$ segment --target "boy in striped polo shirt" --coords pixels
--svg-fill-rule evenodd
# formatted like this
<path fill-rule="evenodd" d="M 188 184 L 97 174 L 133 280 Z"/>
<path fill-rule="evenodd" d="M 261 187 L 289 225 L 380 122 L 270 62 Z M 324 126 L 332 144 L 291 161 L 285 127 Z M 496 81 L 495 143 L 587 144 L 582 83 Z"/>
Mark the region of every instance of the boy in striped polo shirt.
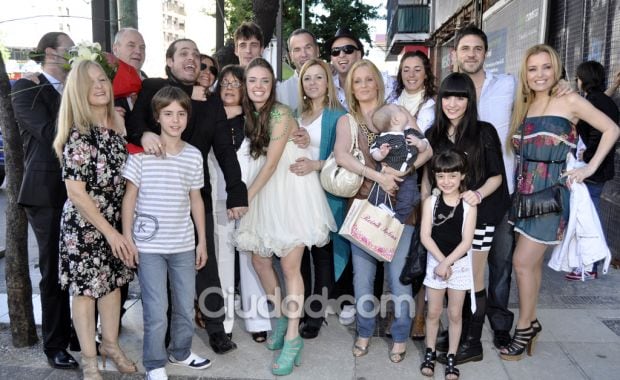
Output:
<path fill-rule="evenodd" d="M 204 369 L 211 365 L 210 360 L 199 356 L 190 351 L 194 329 L 192 318 L 195 293 L 195 271 L 203 267 L 207 261 L 205 212 L 200 190 L 204 185 L 203 164 L 202 155 L 198 149 L 181 140 L 181 134 L 185 130 L 191 109 L 191 100 L 180 88 L 168 86 L 158 91 L 152 99 L 153 116 L 161 126 L 160 139 L 164 145 L 165 158 L 141 153 L 129 156 L 122 175 L 128 180 L 123 203 L 123 234 L 136 245 L 138 255 L 131 260 L 133 265 L 137 265 L 142 295 L 144 332 L 143 353 L 143 363 L 147 371 L 147 379 L 167 379 L 165 367 L 167 362 L 195 369 Z M 165 278 L 169 278 L 172 301 L 171 339 L 168 354 L 165 345 L 167 318 L 166 313 L 168 304 Z M 198 239 L 195 243 L 195 230 Z"/>

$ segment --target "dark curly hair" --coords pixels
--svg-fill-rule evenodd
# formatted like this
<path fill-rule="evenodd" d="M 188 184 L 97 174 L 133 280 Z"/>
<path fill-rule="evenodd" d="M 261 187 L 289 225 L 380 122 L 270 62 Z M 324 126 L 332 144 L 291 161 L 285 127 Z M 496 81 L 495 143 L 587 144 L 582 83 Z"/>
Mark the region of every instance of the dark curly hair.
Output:
<path fill-rule="evenodd" d="M 405 61 L 409 58 L 417 57 L 422 61 L 426 77 L 424 81 L 424 98 L 421 104 L 424 104 L 428 99 L 433 98 L 437 94 L 436 79 L 432 71 L 430 60 L 426 54 L 419 50 L 411 51 L 404 54 L 400 61 L 397 77 L 397 83 L 396 92 L 397 96 L 400 96 L 405 88 L 402 72 Z"/>

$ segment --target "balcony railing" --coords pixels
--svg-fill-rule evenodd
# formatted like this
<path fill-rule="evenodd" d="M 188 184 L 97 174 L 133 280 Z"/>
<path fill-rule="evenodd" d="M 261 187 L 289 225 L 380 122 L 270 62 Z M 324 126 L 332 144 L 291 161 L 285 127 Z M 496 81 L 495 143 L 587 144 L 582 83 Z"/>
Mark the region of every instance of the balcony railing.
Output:
<path fill-rule="evenodd" d="M 429 33 L 429 18 L 430 10 L 428 5 L 399 5 L 395 12 L 391 16 L 387 31 L 389 40 L 391 41 L 396 33 Z"/>

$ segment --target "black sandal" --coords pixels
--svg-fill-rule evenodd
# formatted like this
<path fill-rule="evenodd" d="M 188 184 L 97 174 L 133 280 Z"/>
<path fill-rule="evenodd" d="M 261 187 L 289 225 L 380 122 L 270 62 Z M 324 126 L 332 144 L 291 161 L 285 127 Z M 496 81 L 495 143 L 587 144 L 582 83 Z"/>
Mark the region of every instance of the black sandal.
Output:
<path fill-rule="evenodd" d="M 533 354 L 538 336 L 539 334 L 542 330 L 542 326 L 538 320 L 539 319 L 535 319 L 535 320 L 531 322 L 531 327 L 533 330 L 533 334 L 534 334 L 530 342 L 530 346 L 528 349 L 528 354 L 531 356 Z"/>
<path fill-rule="evenodd" d="M 531 326 L 524 329 L 515 329 L 515 333 L 508 347 L 500 352 L 500 357 L 504 360 L 512 361 L 516 361 L 521 360 L 526 350 L 529 356 L 532 356 L 533 350 L 532 345 L 532 341 L 536 334 L 536 330 Z"/>
<path fill-rule="evenodd" d="M 456 359 L 455 354 L 448 354 L 447 356 L 447 360 L 445 370 L 445 379 L 448 380 L 455 380 L 459 379 L 460 375 L 460 373 L 459 369 L 455 367 L 456 363 Z M 450 375 L 454 375 L 457 377 L 452 377 L 452 376 L 449 378 Z"/>
<path fill-rule="evenodd" d="M 266 341 L 267 337 L 267 332 L 265 331 L 261 331 L 259 332 L 254 332 L 250 335 L 252 335 L 252 339 L 257 343 L 263 343 Z"/>
<path fill-rule="evenodd" d="M 432 351 L 431 348 L 427 347 L 425 353 L 424 360 L 421 365 L 420 367 L 420 371 L 422 375 L 428 377 L 432 377 L 434 376 L 434 372 L 436 357 L 436 351 Z M 428 369 L 432 372 L 428 373 L 423 370 Z"/>

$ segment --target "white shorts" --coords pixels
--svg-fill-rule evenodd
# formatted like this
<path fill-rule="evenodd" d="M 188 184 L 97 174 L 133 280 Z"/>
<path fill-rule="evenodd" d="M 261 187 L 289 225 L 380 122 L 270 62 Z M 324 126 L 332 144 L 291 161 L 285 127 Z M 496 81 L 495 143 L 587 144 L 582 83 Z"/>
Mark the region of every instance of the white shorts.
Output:
<path fill-rule="evenodd" d="M 470 259 L 467 255 L 456 261 L 452 266 L 452 275 L 446 280 L 436 276 L 434 270 L 439 263 L 431 253 L 427 253 L 427 264 L 426 275 L 423 284 L 428 287 L 435 289 L 446 289 L 446 288 L 458 290 L 469 290 L 473 287 L 472 280 L 472 271 Z"/>

